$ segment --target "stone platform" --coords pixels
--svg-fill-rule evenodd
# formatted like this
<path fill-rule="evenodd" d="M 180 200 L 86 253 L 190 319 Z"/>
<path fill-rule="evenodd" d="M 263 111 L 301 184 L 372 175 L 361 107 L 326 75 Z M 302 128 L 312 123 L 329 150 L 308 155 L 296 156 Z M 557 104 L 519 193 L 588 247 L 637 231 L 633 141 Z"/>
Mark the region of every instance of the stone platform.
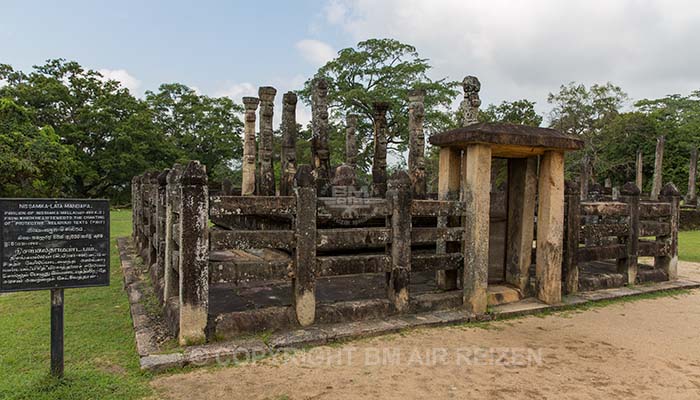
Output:
<path fill-rule="evenodd" d="M 624 287 L 579 293 L 573 296 L 565 296 L 560 304 L 548 305 L 532 298 L 505 303 L 520 296 L 515 290 L 507 286 L 491 285 L 489 298 L 504 304 L 492 304 L 488 314 L 478 316 L 467 313 L 457 308 L 411 314 L 396 315 L 359 321 L 336 323 L 323 323 L 304 329 L 281 330 L 267 335 L 215 342 L 203 345 L 185 347 L 180 353 L 161 354 L 156 341 L 156 330 L 153 320 L 147 315 L 144 303 L 152 289 L 142 279 L 134 264 L 134 257 L 126 238 L 119 238 L 118 242 L 125 287 L 129 300 L 136 341 L 142 370 L 158 371 L 190 365 L 204 365 L 224 362 L 228 363 L 273 354 L 284 349 L 295 348 L 396 332 L 404 329 L 465 323 L 538 313 L 547 310 L 559 310 L 585 303 L 676 289 L 700 288 L 700 282 L 681 279 L 671 282 L 667 281 L 631 287 Z M 426 291 L 430 289 L 428 282 L 415 282 L 417 289 L 423 284 Z M 425 292 L 416 296 L 431 296 L 435 293 Z"/>

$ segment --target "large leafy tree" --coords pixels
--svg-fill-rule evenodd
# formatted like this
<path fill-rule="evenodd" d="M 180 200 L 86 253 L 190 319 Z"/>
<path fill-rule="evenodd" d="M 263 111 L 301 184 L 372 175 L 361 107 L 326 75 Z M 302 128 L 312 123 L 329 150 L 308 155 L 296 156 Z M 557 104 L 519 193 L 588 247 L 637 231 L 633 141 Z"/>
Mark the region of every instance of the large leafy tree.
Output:
<path fill-rule="evenodd" d="M 330 137 L 330 144 L 333 157 L 337 160 L 342 158 L 343 151 L 343 134 L 344 116 L 349 113 L 358 114 L 358 165 L 366 172 L 371 164 L 373 111 L 372 104 L 376 102 L 388 102 L 390 106 L 387 116 L 389 135 L 389 147 L 400 155 L 406 150 L 408 141 L 408 90 L 415 88 L 425 90 L 425 129 L 428 134 L 441 130 L 453 122 L 448 109 L 457 94 L 456 83 L 445 79 L 433 80 L 426 75 L 430 68 L 428 60 L 420 57 L 415 47 L 392 39 L 371 39 L 359 43 L 353 48 L 346 48 L 339 51 L 337 57 L 320 68 L 314 77 L 326 77 L 330 82 L 328 98 L 333 127 Z M 306 82 L 300 94 L 305 103 L 310 104 L 312 79 Z"/>
<path fill-rule="evenodd" d="M 555 128 L 567 134 L 579 137 L 586 143 L 585 150 L 574 153 L 567 158 L 569 172 L 580 169 L 582 159 L 588 159 L 593 170 L 596 171 L 601 144 L 599 139 L 602 128 L 618 115 L 628 99 L 627 95 L 621 88 L 610 83 L 602 85 L 593 85 L 589 88 L 582 84 L 572 82 L 566 85 L 562 85 L 558 93 L 550 93 L 547 100 L 552 106 L 550 117 L 550 127 Z"/>
<path fill-rule="evenodd" d="M 479 112 L 479 120 L 485 122 L 503 122 L 533 126 L 537 127 L 542 123 L 543 117 L 534 110 L 535 102 L 524 99 L 513 101 L 504 101 L 498 105 L 491 104 L 484 110 Z"/>
<path fill-rule="evenodd" d="M 234 170 L 236 160 L 240 160 L 242 153 L 242 144 L 241 137 L 243 124 L 238 115 L 244 109 L 227 97 L 215 98 L 202 95 L 181 83 L 162 84 L 157 92 L 146 92 L 146 102 L 153 113 L 156 126 L 167 136 L 182 153 L 185 158 L 198 160 L 204 164 L 214 180 L 235 177 Z"/>
<path fill-rule="evenodd" d="M 130 177 L 148 168 L 162 168 L 174 161 L 177 153 L 171 142 L 152 122 L 151 113 L 146 105 L 134 97 L 116 81 L 104 79 L 98 72 L 81 67 L 78 63 L 57 59 L 48 61 L 43 65 L 34 67 L 34 71 L 27 73 L 16 71 L 8 65 L 0 65 L 0 79 L 6 80 L 6 85 L 0 88 L 0 96 L 7 97 L 26 109 L 31 122 L 37 126 L 51 126 L 62 142 L 75 150 L 76 169 L 73 175 L 73 186 L 65 190 L 72 195 L 83 197 L 109 197 L 118 202 L 128 201 L 129 183 Z"/>
<path fill-rule="evenodd" d="M 50 126 L 39 128 L 33 124 L 28 110 L 16 104 L 9 98 L 0 98 L 0 197 L 51 197 L 63 195 L 64 189 L 71 180 L 75 164 L 73 157 L 73 148 L 61 143 L 59 137 Z"/>

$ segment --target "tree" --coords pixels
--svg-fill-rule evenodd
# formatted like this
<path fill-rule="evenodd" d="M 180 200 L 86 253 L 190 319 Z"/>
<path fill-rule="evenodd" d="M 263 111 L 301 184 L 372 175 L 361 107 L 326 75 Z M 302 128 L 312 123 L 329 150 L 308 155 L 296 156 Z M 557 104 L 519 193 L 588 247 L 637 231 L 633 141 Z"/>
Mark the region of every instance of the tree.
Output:
<path fill-rule="evenodd" d="M 425 103 L 425 128 L 427 133 L 439 131 L 451 124 L 451 117 L 448 110 L 457 92 L 455 88 L 458 84 L 445 79 L 433 80 L 427 77 L 427 72 L 431 68 L 426 59 L 420 58 L 415 47 L 392 39 L 371 39 L 358 43 L 355 48 L 346 48 L 339 51 L 336 58 L 328 62 L 318 70 L 314 77 L 326 77 L 329 81 L 328 97 L 331 117 L 332 131 L 329 137 L 332 154 L 343 154 L 344 116 L 350 113 L 358 114 L 358 166 L 367 172 L 371 163 L 373 111 L 372 104 L 376 102 L 388 102 L 390 106 L 387 116 L 389 135 L 389 147 L 400 153 L 406 151 L 408 140 L 408 91 L 414 88 L 426 90 Z M 310 105 L 312 79 L 309 79 L 300 93 L 301 99 Z"/>
<path fill-rule="evenodd" d="M 215 98 L 197 94 L 193 89 L 181 84 L 173 83 L 160 85 L 158 92 L 146 91 L 146 101 L 153 114 L 155 124 L 166 137 L 172 140 L 175 146 L 185 158 L 198 160 L 206 166 L 213 181 L 220 181 L 225 178 L 236 178 L 232 167 L 235 160 L 240 160 L 242 156 L 242 123 L 237 114 L 243 112 L 243 108 L 227 97 Z"/>
<path fill-rule="evenodd" d="M 628 98 L 626 93 L 619 87 L 609 83 L 602 85 L 592 85 L 588 90 L 585 85 L 572 82 L 567 85 L 561 85 L 559 93 L 549 93 L 547 102 L 553 105 L 550 115 L 550 126 L 570 135 L 577 136 L 584 140 L 586 145 L 583 151 L 573 153 L 567 157 L 567 161 L 569 172 L 580 169 L 581 159 L 587 158 L 595 172 L 598 161 L 598 153 L 601 147 L 598 141 L 601 129 L 613 118 L 618 115 Z"/>
<path fill-rule="evenodd" d="M 146 168 L 159 169 L 171 164 L 176 158 L 176 151 L 169 139 L 153 125 L 150 112 L 145 104 L 134 97 L 116 81 L 104 79 L 97 71 L 86 70 L 77 63 L 56 59 L 35 67 L 31 73 L 15 71 L 8 65 L 0 65 L 0 78 L 8 83 L 0 89 L 0 96 L 8 97 L 27 110 L 27 114 L 34 126 L 50 126 L 60 138 L 61 143 L 71 146 L 75 152 L 76 167 L 72 186 L 64 189 L 68 194 L 80 197 L 109 197 L 118 202 L 128 202 L 131 175 L 141 173 Z"/>
<path fill-rule="evenodd" d="M 0 197 L 53 197 L 63 195 L 63 190 L 72 179 L 72 175 L 75 165 L 73 157 L 73 148 L 60 143 L 60 138 L 51 127 L 39 128 L 32 124 L 28 110 L 14 103 L 10 98 L 0 98 Z"/>
<path fill-rule="evenodd" d="M 503 122 L 533 126 L 538 127 L 542 122 L 543 118 L 534 110 L 535 102 L 524 99 L 511 102 L 504 101 L 499 105 L 490 104 L 484 111 L 480 111 L 480 120 L 484 122 Z"/>

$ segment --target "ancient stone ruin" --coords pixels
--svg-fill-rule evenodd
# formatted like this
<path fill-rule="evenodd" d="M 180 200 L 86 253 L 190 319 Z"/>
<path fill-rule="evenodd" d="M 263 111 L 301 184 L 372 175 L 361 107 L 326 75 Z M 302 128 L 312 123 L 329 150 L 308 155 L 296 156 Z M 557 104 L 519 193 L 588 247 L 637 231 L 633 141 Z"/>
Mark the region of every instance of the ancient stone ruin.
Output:
<path fill-rule="evenodd" d="M 314 80 L 312 102 L 312 165 L 297 165 L 296 95 L 287 92 L 283 97 L 280 177 L 274 175 L 272 123 L 275 88 L 261 87 L 258 98 L 244 97 L 245 128 L 241 195 L 228 184 L 210 188 L 205 168 L 196 161 L 136 177 L 132 181 L 134 244 L 147 266 L 168 327 L 183 345 L 243 336 L 256 332 L 379 319 L 445 310 L 459 310 L 476 319 L 485 314 L 488 307 L 527 299 L 547 304 L 561 304 L 563 295 L 596 289 L 676 279 L 680 195 L 672 184 L 654 186 L 651 198 L 641 194 L 635 182 L 618 189 L 615 200 L 607 190 L 590 184 L 582 194 L 580 182 L 564 182 L 564 152 L 580 150 L 583 142 L 554 130 L 499 123 L 477 123 L 480 83 L 474 76 L 464 79 L 463 127 L 431 136 L 428 141 L 439 148 L 438 193 L 427 192 L 424 150 L 424 91 L 409 92 L 409 170 L 387 176 L 387 103 L 374 103 L 374 138 L 371 188 L 357 186 L 357 116 L 347 115 L 345 164 L 332 168 L 328 141 L 327 81 Z M 508 171 L 503 190 L 491 186 L 491 164 L 501 158 Z M 639 264 L 639 257 L 654 257 L 652 266 Z M 259 106 L 259 131 L 256 139 L 256 112 Z"/>

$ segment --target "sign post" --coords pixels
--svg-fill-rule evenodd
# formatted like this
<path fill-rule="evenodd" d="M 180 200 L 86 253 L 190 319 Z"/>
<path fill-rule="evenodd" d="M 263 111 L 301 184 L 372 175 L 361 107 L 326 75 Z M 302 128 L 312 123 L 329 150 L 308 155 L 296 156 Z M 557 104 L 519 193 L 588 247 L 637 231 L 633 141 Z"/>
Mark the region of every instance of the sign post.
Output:
<path fill-rule="evenodd" d="M 51 374 L 58 378 L 63 377 L 64 365 L 64 288 L 77 288 L 109 285 L 109 204 L 107 200 L 67 199 L 0 199 L 0 292 L 10 292 L 36 290 L 51 290 Z"/>

